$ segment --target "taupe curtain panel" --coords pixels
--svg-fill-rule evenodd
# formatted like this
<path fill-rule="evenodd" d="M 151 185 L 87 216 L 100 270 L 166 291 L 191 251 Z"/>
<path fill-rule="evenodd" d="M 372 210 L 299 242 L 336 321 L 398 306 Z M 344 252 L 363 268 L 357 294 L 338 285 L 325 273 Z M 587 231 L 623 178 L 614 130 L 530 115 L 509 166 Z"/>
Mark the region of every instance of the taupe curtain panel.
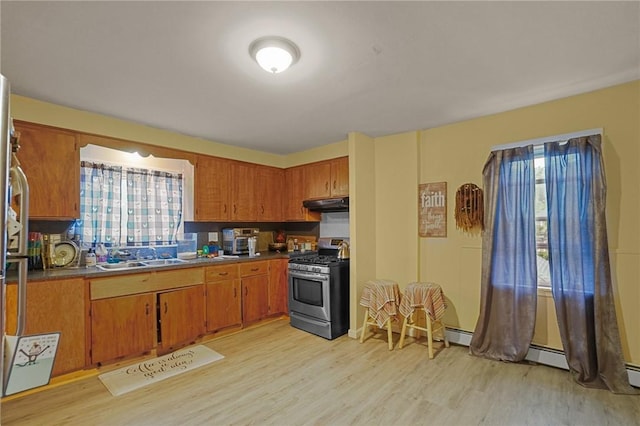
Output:
<path fill-rule="evenodd" d="M 547 204 L 549 263 L 553 295 L 565 357 L 575 381 L 586 387 L 609 389 L 616 393 L 636 394 L 640 392 L 630 386 L 625 366 L 615 310 L 609 261 L 606 225 L 606 184 L 599 135 L 571 139 L 567 143 L 553 142 L 544 144 L 545 176 Z M 472 354 L 500 360 L 519 361 L 525 358 L 532 339 L 535 320 L 537 285 L 534 200 L 535 183 L 533 146 L 492 152 L 483 171 L 486 199 L 481 286 L 481 302 L 480 313 L 470 348 Z"/>

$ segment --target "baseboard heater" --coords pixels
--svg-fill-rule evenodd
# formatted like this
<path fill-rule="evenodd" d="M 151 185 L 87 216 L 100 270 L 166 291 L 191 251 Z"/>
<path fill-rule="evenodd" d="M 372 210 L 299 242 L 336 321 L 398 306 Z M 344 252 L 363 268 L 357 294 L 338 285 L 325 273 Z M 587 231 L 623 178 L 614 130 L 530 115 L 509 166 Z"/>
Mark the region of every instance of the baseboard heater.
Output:
<path fill-rule="evenodd" d="M 564 353 L 554 349 L 531 345 L 525 360 L 562 369 L 569 370 Z M 447 337 L 451 343 L 467 346 L 469 346 L 472 338 L 472 333 L 461 330 L 447 328 Z M 626 367 L 629 378 L 630 384 L 635 387 L 640 387 L 640 368 L 626 364 Z"/>

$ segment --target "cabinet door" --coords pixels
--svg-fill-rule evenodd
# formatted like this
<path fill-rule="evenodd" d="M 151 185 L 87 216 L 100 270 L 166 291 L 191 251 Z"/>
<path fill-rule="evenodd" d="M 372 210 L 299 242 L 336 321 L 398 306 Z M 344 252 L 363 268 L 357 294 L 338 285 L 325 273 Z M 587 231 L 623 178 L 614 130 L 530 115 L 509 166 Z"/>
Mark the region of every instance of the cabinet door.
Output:
<path fill-rule="evenodd" d="M 286 221 L 320 221 L 320 212 L 311 212 L 304 208 L 302 204 L 305 197 L 304 174 L 304 166 L 297 166 L 285 170 L 285 187 L 284 216 Z"/>
<path fill-rule="evenodd" d="M 256 197 L 257 201 L 256 210 L 256 220 L 263 222 L 273 222 L 282 221 L 283 215 L 282 209 L 283 205 L 284 177 L 284 171 L 278 168 L 263 166 L 256 166 Z"/>
<path fill-rule="evenodd" d="M 61 332 L 57 353 L 52 373 L 55 376 L 84 368 L 86 364 L 85 359 L 86 350 L 85 339 L 85 324 L 86 312 L 84 279 L 69 279 L 67 280 L 29 282 L 27 286 L 26 319 L 25 334 L 34 334 L 56 332 Z M 6 288 L 6 332 L 10 335 L 15 335 L 17 310 L 17 284 L 8 284 Z"/>
<path fill-rule="evenodd" d="M 243 326 L 262 319 L 266 317 L 268 313 L 268 282 L 269 278 L 266 273 L 265 275 L 258 275 L 242 278 L 242 286 Z"/>
<path fill-rule="evenodd" d="M 195 171 L 195 219 L 198 221 L 225 221 L 229 220 L 230 214 L 230 161 L 214 157 L 204 156 L 198 156 Z"/>
<path fill-rule="evenodd" d="M 202 286 L 195 286 L 182 289 L 160 293 L 158 295 L 158 321 L 160 328 L 160 339 L 159 353 L 167 352 L 177 348 L 180 345 L 184 345 L 190 343 L 203 334 L 204 328 L 204 295 Z"/>
<path fill-rule="evenodd" d="M 20 147 L 17 156 L 29 182 L 30 192 L 29 216 L 33 218 L 52 219 L 73 219 L 79 217 L 80 165 L 79 148 L 78 150 L 74 133 L 49 127 L 14 121 L 16 131 L 20 132 Z"/>
<path fill-rule="evenodd" d="M 341 157 L 331 161 L 331 196 L 349 196 L 349 166 L 348 157 Z"/>
<path fill-rule="evenodd" d="M 206 285 L 206 327 L 208 332 L 218 331 L 227 327 L 238 326 L 242 325 L 241 287 L 239 278 L 208 283 Z"/>
<path fill-rule="evenodd" d="M 325 198 L 331 195 L 330 181 L 331 175 L 331 164 L 328 162 L 320 162 L 304 165 L 305 199 L 310 199 Z"/>
<path fill-rule="evenodd" d="M 288 313 L 288 259 L 276 259 L 270 261 L 269 286 L 269 315 Z"/>
<path fill-rule="evenodd" d="M 121 357 L 140 354 L 150 351 L 154 347 L 156 326 L 155 315 L 155 293 L 145 293 L 139 295 L 125 296 L 91 301 L 91 343 L 92 363 L 99 363 Z"/>
<path fill-rule="evenodd" d="M 232 173 L 233 179 L 232 186 L 233 190 L 231 194 L 232 201 L 231 220 L 238 221 L 256 221 L 256 201 L 254 192 L 255 180 L 255 174 L 256 170 L 255 165 L 235 161 L 232 165 Z"/>

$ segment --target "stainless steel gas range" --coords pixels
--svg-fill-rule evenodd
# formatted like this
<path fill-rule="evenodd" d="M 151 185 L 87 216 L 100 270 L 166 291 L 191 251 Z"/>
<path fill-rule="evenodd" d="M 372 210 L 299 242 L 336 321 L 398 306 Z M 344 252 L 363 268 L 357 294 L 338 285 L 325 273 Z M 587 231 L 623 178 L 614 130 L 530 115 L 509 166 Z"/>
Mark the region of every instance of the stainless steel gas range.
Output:
<path fill-rule="evenodd" d="M 349 327 L 349 259 L 338 259 L 338 246 L 343 241 L 349 241 L 345 238 L 319 238 L 318 243 L 318 253 L 296 255 L 290 259 L 288 268 L 289 276 L 289 308 L 290 322 L 292 326 L 328 339 L 334 339 L 346 333 Z"/>

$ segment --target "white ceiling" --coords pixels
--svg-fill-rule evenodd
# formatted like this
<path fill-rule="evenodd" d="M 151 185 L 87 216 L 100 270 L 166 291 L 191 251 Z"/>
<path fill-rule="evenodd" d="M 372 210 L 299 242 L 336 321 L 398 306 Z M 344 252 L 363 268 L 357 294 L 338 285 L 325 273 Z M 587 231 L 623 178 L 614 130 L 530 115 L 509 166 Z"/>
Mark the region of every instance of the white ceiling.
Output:
<path fill-rule="evenodd" d="M 280 154 L 296 152 L 345 139 L 349 131 L 360 131 L 373 137 L 433 127 L 600 88 L 640 78 L 640 2 L 281 2 L 122 2 L 118 1 L 26 2 L 0 1 L 1 28 L 1 72 L 10 80 L 13 93 L 66 106 L 99 113 L 218 142 Z M 287 36 L 301 49 L 301 60 L 285 73 L 270 76 L 248 56 L 248 46 L 254 39 L 266 35 Z"/>

